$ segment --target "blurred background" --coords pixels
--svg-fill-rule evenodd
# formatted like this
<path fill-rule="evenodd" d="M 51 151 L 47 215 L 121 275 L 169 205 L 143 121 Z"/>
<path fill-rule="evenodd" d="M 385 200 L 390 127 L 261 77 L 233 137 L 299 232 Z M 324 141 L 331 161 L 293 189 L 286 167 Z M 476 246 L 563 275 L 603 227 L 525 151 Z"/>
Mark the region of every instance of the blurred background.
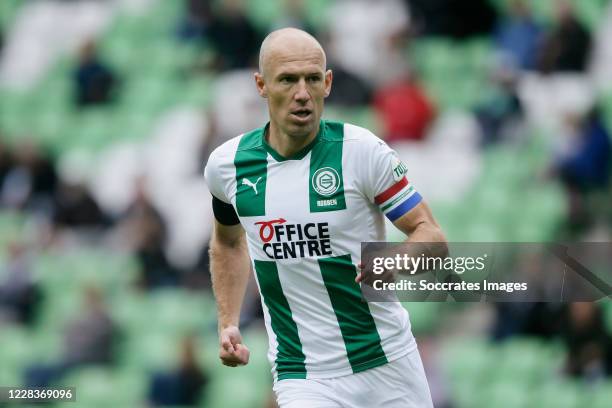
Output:
<path fill-rule="evenodd" d="M 387 140 L 407 164 L 410 178 L 432 207 L 450 242 L 611 242 L 612 217 L 611 157 L 612 101 L 612 2 L 605 0 L 377 0 L 82 0 L 0 0 L 0 386 L 76 386 L 78 402 L 57 406 L 110 407 L 181 406 L 256 408 L 274 406 L 259 299 L 254 284 L 249 288 L 242 317 L 245 341 L 251 350 L 251 364 L 239 369 L 224 368 L 218 361 L 215 308 L 210 286 L 207 249 L 212 220 L 210 197 L 201 174 L 209 153 L 223 141 L 266 123 L 266 104 L 256 93 L 253 78 L 259 43 L 270 30 L 291 25 L 312 32 L 323 44 L 335 79 L 324 117 L 365 126 Z M 425 364 L 436 407 L 609 407 L 612 400 L 612 306 L 607 302 L 565 304 L 523 303 L 509 304 L 406 303 Z M 390 239 L 401 239 L 399 232 L 390 229 Z"/>

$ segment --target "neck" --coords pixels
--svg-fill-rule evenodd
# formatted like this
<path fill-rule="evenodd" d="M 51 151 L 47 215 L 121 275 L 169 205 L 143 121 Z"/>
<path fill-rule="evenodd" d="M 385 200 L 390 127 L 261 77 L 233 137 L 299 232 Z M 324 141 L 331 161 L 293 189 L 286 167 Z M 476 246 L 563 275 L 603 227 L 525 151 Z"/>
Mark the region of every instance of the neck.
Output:
<path fill-rule="evenodd" d="M 265 137 L 269 145 L 284 158 L 290 157 L 300 151 L 314 140 L 319 132 L 320 123 L 319 121 L 312 132 L 302 137 L 300 136 L 290 136 L 283 132 L 271 121 L 267 133 Z"/>

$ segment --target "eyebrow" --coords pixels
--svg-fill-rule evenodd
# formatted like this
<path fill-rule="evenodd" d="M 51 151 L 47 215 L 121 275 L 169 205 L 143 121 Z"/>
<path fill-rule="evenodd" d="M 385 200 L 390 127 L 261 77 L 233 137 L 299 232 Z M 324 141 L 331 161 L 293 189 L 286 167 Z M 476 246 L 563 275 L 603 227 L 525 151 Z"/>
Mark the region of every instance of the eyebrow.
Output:
<path fill-rule="evenodd" d="M 289 77 L 298 77 L 303 75 L 308 77 L 313 76 L 317 76 L 322 77 L 324 74 L 319 71 L 314 71 L 303 73 L 289 72 L 285 71 L 279 73 L 275 76 L 276 78 Z"/>

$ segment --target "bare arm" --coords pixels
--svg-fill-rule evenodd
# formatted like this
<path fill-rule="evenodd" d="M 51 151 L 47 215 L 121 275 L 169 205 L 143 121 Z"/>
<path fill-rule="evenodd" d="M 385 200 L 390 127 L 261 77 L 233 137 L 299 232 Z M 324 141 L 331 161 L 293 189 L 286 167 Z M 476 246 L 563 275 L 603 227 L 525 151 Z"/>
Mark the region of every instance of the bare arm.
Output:
<path fill-rule="evenodd" d="M 440 227 L 435 220 L 429 206 L 423 201 L 410 211 L 395 221 L 394 225 L 408 236 L 405 242 L 412 243 L 431 243 L 435 245 L 423 245 L 428 248 L 426 254 L 432 256 L 446 256 L 448 252 L 447 243 L 446 239 Z"/>
<path fill-rule="evenodd" d="M 210 247 L 210 268 L 212 279 L 213 290 L 216 300 L 218 312 L 218 325 L 220 341 L 220 357 L 224 365 L 234 366 L 248 363 L 248 349 L 243 345 L 238 327 L 240 316 L 240 312 L 250 274 L 250 261 L 246 246 L 246 238 L 244 230 L 240 224 L 228 226 L 215 221 Z"/>
<path fill-rule="evenodd" d="M 448 254 L 448 247 L 446 239 L 441 229 L 435 220 L 429 206 L 423 201 L 417 205 L 417 206 L 394 222 L 394 225 L 409 237 L 404 241 L 410 245 L 406 246 L 405 253 L 411 257 L 417 257 L 423 254 L 427 257 L 432 258 L 445 258 Z M 426 272 L 426 270 L 418 270 L 411 273 L 419 273 Z"/>

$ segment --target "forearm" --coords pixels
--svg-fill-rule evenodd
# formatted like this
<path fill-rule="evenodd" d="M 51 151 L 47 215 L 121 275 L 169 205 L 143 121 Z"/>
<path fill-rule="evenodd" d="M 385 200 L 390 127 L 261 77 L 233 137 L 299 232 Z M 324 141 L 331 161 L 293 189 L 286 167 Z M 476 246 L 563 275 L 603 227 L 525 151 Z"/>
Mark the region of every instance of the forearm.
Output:
<path fill-rule="evenodd" d="M 232 325 L 238 326 L 240 316 L 240 312 L 249 278 L 250 270 L 250 261 L 246 245 L 245 239 L 241 238 L 230 245 L 213 239 L 210 246 L 210 269 L 211 273 L 213 290 L 217 304 L 218 314 L 218 326 L 220 330 Z"/>
<path fill-rule="evenodd" d="M 418 243 L 423 243 L 425 244 L 430 243 L 436 245 L 428 245 L 434 247 L 448 251 L 446 244 L 446 238 L 439 226 L 428 223 L 423 223 L 419 224 L 406 240 L 405 242 L 413 244 Z"/>
<path fill-rule="evenodd" d="M 429 223 L 424 223 L 417 226 L 417 227 L 404 242 L 404 253 L 413 258 L 417 258 L 423 256 L 427 258 L 446 258 L 449 253 L 446 239 L 442 231 L 437 225 Z M 427 269 L 420 268 L 411 274 L 427 272 Z"/>
<path fill-rule="evenodd" d="M 426 250 L 425 255 L 445 257 L 448 253 L 448 248 L 446 239 L 441 229 L 436 225 L 428 223 L 424 223 L 417 226 L 417 227 L 404 242 L 409 244 L 409 246 L 420 250 L 419 254 Z"/>

